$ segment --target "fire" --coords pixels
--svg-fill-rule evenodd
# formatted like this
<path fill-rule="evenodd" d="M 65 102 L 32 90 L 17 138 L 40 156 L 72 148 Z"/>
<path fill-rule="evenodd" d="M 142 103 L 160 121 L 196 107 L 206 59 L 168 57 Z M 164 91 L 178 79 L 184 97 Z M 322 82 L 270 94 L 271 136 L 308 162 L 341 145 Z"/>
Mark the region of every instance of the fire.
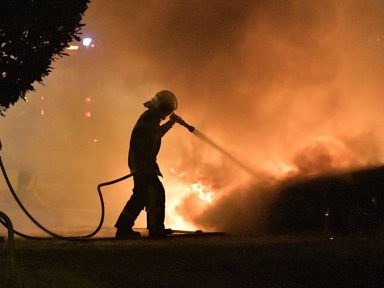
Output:
<path fill-rule="evenodd" d="M 203 203 L 212 204 L 215 194 L 215 193 L 206 190 L 206 189 L 201 182 L 198 182 L 190 185 L 189 186 L 193 193 L 195 193 L 198 197 Z"/>
<path fill-rule="evenodd" d="M 175 229 L 188 230 L 192 230 L 201 229 L 201 227 L 196 227 L 192 222 L 190 216 L 200 213 L 214 203 L 216 192 L 214 192 L 212 186 L 200 180 L 196 181 L 188 181 L 186 172 L 180 172 L 171 167 L 170 172 L 172 177 L 166 177 L 169 179 L 165 185 L 167 193 L 166 214 L 166 225 Z M 180 205 L 182 205 L 186 199 L 193 199 L 192 204 L 189 208 L 188 216 L 180 210 Z"/>
<path fill-rule="evenodd" d="M 283 179 L 290 175 L 291 175 L 297 172 L 297 168 L 293 165 L 285 162 L 279 159 L 274 159 L 276 160 L 268 161 L 264 166 L 264 170 L 273 177 L 277 179 Z"/>
<path fill-rule="evenodd" d="M 358 155 L 349 147 L 346 144 L 343 140 L 336 136 L 328 135 L 320 135 L 312 139 L 310 138 L 299 148 L 299 152 L 293 157 L 293 163 L 297 168 L 297 172 L 303 175 L 316 175 L 333 171 L 349 169 L 366 166 L 369 165 L 369 159 L 365 159 L 364 155 Z"/>
<path fill-rule="evenodd" d="M 268 161 L 261 165 L 260 166 L 263 172 L 276 180 L 283 180 L 293 176 L 312 176 L 326 173 L 334 171 L 344 170 L 368 166 L 371 164 L 369 160 L 364 158 L 363 156 L 357 157 L 349 147 L 345 144 L 343 140 L 337 137 L 338 136 L 327 135 L 319 135 L 305 140 L 298 144 L 297 150 L 290 156 L 285 156 L 285 158 L 276 158 Z"/>

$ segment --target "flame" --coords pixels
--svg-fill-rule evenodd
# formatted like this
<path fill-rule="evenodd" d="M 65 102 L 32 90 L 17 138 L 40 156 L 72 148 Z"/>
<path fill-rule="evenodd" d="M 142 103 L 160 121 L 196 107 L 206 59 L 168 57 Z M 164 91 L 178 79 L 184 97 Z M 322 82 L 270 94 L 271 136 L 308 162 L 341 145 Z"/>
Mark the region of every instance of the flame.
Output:
<path fill-rule="evenodd" d="M 201 182 L 199 182 L 189 185 L 190 188 L 192 192 L 196 194 L 198 197 L 203 203 L 212 204 L 215 194 L 215 193 L 206 190 L 206 189 Z"/>
<path fill-rule="evenodd" d="M 278 180 L 284 179 L 290 175 L 295 174 L 297 171 L 297 167 L 284 161 L 280 159 L 276 159 L 269 161 L 264 165 L 263 166 L 263 170 L 274 178 Z"/>
<path fill-rule="evenodd" d="M 190 221 L 192 220 L 185 217 L 191 216 L 180 212 L 179 206 L 184 203 L 185 199 L 193 198 L 195 200 L 190 208 L 190 213 L 188 214 L 200 213 L 214 203 L 216 192 L 214 192 L 211 185 L 201 180 L 193 181 L 188 181 L 187 178 L 188 175 L 184 172 L 177 171 L 175 168 L 171 168 L 170 171 L 171 175 L 165 184 L 167 196 L 165 225 L 175 229 L 186 230 L 192 230 L 201 229 L 201 227 L 197 227 Z"/>
<path fill-rule="evenodd" d="M 357 157 L 351 149 L 350 150 L 341 138 L 330 135 L 320 135 L 306 139 L 299 144 L 297 149 L 291 157 L 277 158 L 266 162 L 260 166 L 262 171 L 273 179 L 281 181 L 290 177 L 299 175 L 304 176 L 311 176 L 329 172 L 368 166 L 373 163 L 363 157 Z"/>

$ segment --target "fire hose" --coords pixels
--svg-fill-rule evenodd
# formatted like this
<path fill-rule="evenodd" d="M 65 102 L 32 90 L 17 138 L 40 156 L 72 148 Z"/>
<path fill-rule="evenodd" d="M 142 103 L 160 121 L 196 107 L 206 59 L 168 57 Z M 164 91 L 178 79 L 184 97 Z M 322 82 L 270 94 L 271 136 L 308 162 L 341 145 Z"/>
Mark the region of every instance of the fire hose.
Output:
<path fill-rule="evenodd" d="M 8 250 L 7 259 L 7 265 L 8 271 L 12 271 L 13 269 L 15 260 L 14 259 L 14 231 L 12 222 L 10 218 L 4 213 L 0 211 L 0 217 L 1 223 L 4 223 L 8 231 L 7 246 Z"/>
<path fill-rule="evenodd" d="M 17 195 L 14 189 L 8 176 L 4 165 L 0 155 L 0 167 L 5 180 L 10 191 L 13 197 L 21 209 L 34 224 L 52 237 L 64 240 L 78 240 L 83 239 L 90 238 L 97 234 L 103 226 L 105 213 L 105 208 L 103 196 L 101 190 L 102 187 L 112 185 L 122 181 L 133 176 L 133 173 L 129 174 L 108 182 L 101 183 L 97 186 L 98 194 L 100 201 L 101 210 L 100 219 L 98 225 L 95 230 L 88 234 L 77 236 L 64 236 L 56 233 L 48 229 L 33 217 L 25 207 Z M 8 216 L 1 212 L 0 213 L 0 222 L 8 231 L 8 243 L 13 243 L 13 233 L 23 238 L 35 240 L 46 239 L 45 237 L 40 237 L 28 235 L 19 231 L 14 229 L 11 221 Z M 194 132 L 195 128 L 186 123 L 182 118 L 173 113 L 169 116 L 174 121 L 187 128 L 190 132 Z M 0 151 L 2 146 L 0 141 Z"/>
<path fill-rule="evenodd" d="M 101 187 L 112 185 L 119 182 L 124 180 L 132 176 L 132 173 L 111 181 L 101 183 L 97 186 L 98 194 L 100 200 L 101 212 L 100 219 L 98 225 L 95 230 L 90 233 L 85 235 L 75 236 L 66 236 L 60 235 L 48 229 L 37 221 L 29 212 L 25 207 L 17 195 L 10 181 L 8 176 L 4 165 L 0 155 L 0 167 L 5 180 L 10 191 L 15 200 L 19 206 L 22 210 L 33 223 L 42 230 L 48 234 L 55 238 L 67 240 L 76 240 L 81 239 L 90 238 L 97 234 L 100 230 L 102 226 L 104 221 L 105 211 L 105 207 L 103 198 L 101 190 Z M 40 237 L 28 235 L 14 229 L 13 230 L 14 234 L 24 238 L 36 240 L 41 239 L 45 239 L 44 237 Z M 4 226 L 9 230 L 7 223 L 0 217 L 0 223 Z"/>

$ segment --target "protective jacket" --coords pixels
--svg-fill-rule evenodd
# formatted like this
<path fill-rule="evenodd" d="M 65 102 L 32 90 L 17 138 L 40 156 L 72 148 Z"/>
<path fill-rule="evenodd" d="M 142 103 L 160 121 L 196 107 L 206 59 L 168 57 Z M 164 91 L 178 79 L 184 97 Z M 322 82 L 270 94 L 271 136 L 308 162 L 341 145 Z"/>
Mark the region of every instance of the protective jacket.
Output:
<path fill-rule="evenodd" d="M 161 119 L 161 115 L 157 110 L 149 109 L 142 114 L 135 125 L 131 137 L 128 158 L 128 164 L 131 172 L 140 173 L 147 173 L 151 174 L 154 173 L 161 176 L 161 172 L 157 163 L 157 156 L 159 152 L 161 144 L 161 139 L 168 130 L 172 127 L 174 123 L 173 121 L 169 121 L 162 125 L 160 125 Z"/>

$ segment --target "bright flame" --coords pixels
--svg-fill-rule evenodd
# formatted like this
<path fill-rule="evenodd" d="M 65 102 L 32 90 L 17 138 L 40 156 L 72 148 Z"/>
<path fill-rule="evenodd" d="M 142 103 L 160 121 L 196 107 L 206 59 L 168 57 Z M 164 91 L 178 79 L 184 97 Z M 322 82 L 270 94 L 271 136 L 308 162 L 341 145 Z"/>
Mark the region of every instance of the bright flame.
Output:
<path fill-rule="evenodd" d="M 290 175 L 295 173 L 297 170 L 297 168 L 281 160 L 277 159 L 271 161 L 266 163 L 263 168 L 269 174 L 278 179 L 281 179 L 285 178 Z"/>
<path fill-rule="evenodd" d="M 197 182 L 197 183 L 192 184 L 189 186 L 193 192 L 194 193 L 198 196 L 199 199 L 205 203 L 212 204 L 215 194 L 213 192 L 207 191 L 201 182 Z"/>
<path fill-rule="evenodd" d="M 212 187 L 207 184 L 203 184 L 203 181 L 197 181 L 191 184 L 187 182 L 191 182 L 186 179 L 187 174 L 184 172 L 180 172 L 173 168 L 170 169 L 172 177 L 165 185 L 167 195 L 166 206 L 166 225 L 176 229 L 187 230 L 192 230 L 201 229 L 201 227 L 196 227 L 189 219 L 185 218 L 186 215 L 180 211 L 180 206 L 184 203 L 185 199 L 194 199 L 193 204 L 189 207 L 191 214 L 200 213 L 206 209 L 212 204 L 214 203 L 215 196 L 215 192 L 212 191 Z"/>
<path fill-rule="evenodd" d="M 166 192 L 167 196 L 166 203 L 166 217 L 165 221 L 166 226 L 174 229 L 187 230 L 194 230 L 197 228 L 193 224 L 186 220 L 178 211 L 177 207 L 182 203 L 187 191 L 185 184 L 181 182 L 177 181 L 172 181 L 165 184 Z"/>

